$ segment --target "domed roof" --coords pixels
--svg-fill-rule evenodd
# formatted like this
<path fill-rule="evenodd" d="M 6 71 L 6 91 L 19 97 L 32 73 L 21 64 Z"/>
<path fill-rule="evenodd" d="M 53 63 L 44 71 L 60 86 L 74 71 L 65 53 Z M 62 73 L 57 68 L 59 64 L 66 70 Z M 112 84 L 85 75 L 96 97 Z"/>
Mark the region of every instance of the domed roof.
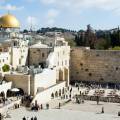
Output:
<path fill-rule="evenodd" d="M 0 27 L 7 28 L 20 28 L 20 24 L 18 20 L 17 21 L 16 17 L 10 14 L 6 14 L 6 15 L 0 17 Z"/>

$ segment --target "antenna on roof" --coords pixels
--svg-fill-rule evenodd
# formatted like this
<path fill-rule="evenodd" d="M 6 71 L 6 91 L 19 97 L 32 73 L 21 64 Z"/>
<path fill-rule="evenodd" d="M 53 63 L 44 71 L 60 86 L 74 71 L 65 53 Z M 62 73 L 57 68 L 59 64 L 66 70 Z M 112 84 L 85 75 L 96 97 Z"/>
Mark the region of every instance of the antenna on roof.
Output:
<path fill-rule="evenodd" d="M 8 14 L 10 14 L 10 10 L 8 10 Z"/>

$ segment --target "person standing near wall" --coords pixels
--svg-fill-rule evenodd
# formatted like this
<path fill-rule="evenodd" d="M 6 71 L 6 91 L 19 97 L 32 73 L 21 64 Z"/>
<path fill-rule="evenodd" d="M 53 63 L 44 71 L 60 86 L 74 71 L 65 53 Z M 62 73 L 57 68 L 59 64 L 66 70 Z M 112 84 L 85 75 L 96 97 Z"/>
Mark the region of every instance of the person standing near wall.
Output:
<path fill-rule="evenodd" d="M 61 107 L 61 103 L 59 103 L 59 110 Z"/>

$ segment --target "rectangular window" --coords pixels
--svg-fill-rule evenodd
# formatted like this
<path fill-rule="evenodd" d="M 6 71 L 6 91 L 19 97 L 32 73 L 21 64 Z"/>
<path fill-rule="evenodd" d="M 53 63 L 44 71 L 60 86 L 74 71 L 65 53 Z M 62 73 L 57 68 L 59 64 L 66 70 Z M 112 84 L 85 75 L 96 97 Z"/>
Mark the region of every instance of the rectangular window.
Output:
<path fill-rule="evenodd" d="M 45 56 L 44 52 L 43 54 L 42 52 L 42 58 L 46 57 Z"/>
<path fill-rule="evenodd" d="M 52 47 L 52 43 L 50 43 L 51 48 Z"/>
<path fill-rule="evenodd" d="M 67 65 L 67 60 L 65 60 L 65 65 Z"/>
<path fill-rule="evenodd" d="M 21 64 L 21 59 L 19 59 L 19 64 Z"/>
<path fill-rule="evenodd" d="M 62 62 L 62 67 L 63 65 L 63 60 Z"/>

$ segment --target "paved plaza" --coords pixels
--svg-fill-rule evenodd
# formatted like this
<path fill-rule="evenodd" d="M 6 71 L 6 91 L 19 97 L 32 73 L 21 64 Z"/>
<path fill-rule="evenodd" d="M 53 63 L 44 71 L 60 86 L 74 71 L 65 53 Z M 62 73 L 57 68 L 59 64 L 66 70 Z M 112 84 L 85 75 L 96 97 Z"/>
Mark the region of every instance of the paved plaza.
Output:
<path fill-rule="evenodd" d="M 112 103 L 104 103 L 102 102 L 98 105 L 96 105 L 96 102 L 90 101 L 85 101 L 85 103 L 83 104 L 78 104 L 71 102 L 67 104 L 60 109 L 54 109 L 54 108 L 47 110 L 41 110 L 37 112 L 33 111 L 34 112 L 25 109 L 27 108 L 22 107 L 18 109 L 10 111 L 11 117 L 12 118 L 6 118 L 6 120 L 22 120 L 23 117 L 26 116 L 27 120 L 30 120 L 31 117 L 35 117 L 35 115 L 38 119 L 39 120 L 81 120 L 79 119 L 84 120 L 120 120 L 120 117 L 117 116 L 117 114 L 120 109 L 120 104 Z M 104 106 L 105 112 L 104 114 L 101 114 L 101 110 L 102 106 Z"/>

